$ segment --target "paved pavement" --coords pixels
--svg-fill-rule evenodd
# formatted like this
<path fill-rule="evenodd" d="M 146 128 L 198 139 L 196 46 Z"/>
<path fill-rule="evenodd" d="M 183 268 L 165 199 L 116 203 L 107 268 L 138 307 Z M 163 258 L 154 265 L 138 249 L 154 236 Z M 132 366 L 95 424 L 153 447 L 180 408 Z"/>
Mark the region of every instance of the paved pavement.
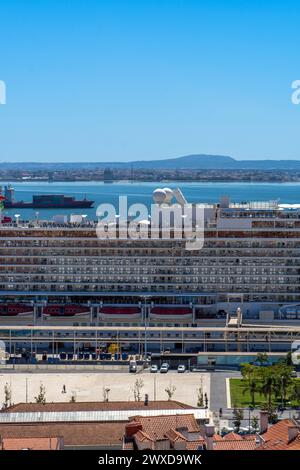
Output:
<path fill-rule="evenodd" d="M 25 402 L 34 402 L 41 384 L 46 388 L 46 402 L 69 401 L 74 394 L 77 401 L 103 401 L 103 388 L 110 388 L 109 399 L 113 401 L 134 401 L 133 387 L 136 379 L 142 379 L 144 384 L 141 390 L 141 398 L 147 393 L 150 400 L 167 400 L 168 396 L 165 389 L 169 387 L 176 387 L 173 399 L 193 406 L 197 406 L 197 390 L 201 385 L 201 379 L 203 384 L 203 390 L 209 397 L 210 389 L 210 373 L 191 373 L 179 374 L 170 370 L 167 374 L 150 374 L 148 370 L 138 374 L 104 372 L 97 372 L 88 373 L 36 373 L 32 374 L 24 373 L 10 373 L 0 374 L 0 408 L 4 400 L 4 388 L 6 383 L 11 387 L 12 395 L 12 403 Z M 64 384 L 66 388 L 66 393 L 62 393 Z"/>
<path fill-rule="evenodd" d="M 238 378 L 241 376 L 239 371 L 215 371 L 210 374 L 210 402 L 209 406 L 212 411 L 220 412 L 219 411 L 221 407 L 225 414 L 227 410 L 227 399 L 226 382 L 226 378 L 234 378 L 234 377 Z"/>

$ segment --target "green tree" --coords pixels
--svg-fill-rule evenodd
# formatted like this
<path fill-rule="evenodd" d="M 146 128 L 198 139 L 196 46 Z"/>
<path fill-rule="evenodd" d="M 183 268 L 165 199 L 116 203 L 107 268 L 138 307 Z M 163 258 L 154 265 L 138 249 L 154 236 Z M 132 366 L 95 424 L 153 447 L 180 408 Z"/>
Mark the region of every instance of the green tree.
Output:
<path fill-rule="evenodd" d="M 292 381 L 291 374 L 293 368 L 291 366 L 287 366 L 285 362 L 276 365 L 272 367 L 271 371 L 273 379 L 274 387 L 274 392 L 276 397 L 280 397 L 280 401 L 285 406 L 287 399 L 287 392 L 290 385 Z"/>
<path fill-rule="evenodd" d="M 293 366 L 292 353 L 293 352 L 289 351 L 288 352 L 286 355 L 285 361 L 287 366 Z"/>
<path fill-rule="evenodd" d="M 258 416 L 254 415 L 253 417 L 252 415 L 251 421 L 251 425 L 254 431 L 257 432 L 259 428 L 259 420 Z"/>
<path fill-rule="evenodd" d="M 259 390 L 258 383 L 255 379 L 251 379 L 249 383 L 245 386 L 243 390 L 243 394 L 245 394 L 248 392 L 249 392 L 251 399 L 251 405 L 254 409 L 255 407 L 255 395 Z"/>
<path fill-rule="evenodd" d="M 244 363 L 246 364 L 242 364 L 241 369 L 241 374 L 244 381 L 248 381 L 249 385 L 251 381 L 256 373 L 256 367 L 248 363 Z"/>
<path fill-rule="evenodd" d="M 4 398 L 3 409 L 5 409 L 11 406 L 11 398 L 12 396 L 11 387 L 7 382 L 4 387 Z"/>
<path fill-rule="evenodd" d="M 176 389 L 176 387 L 170 383 L 170 384 L 165 390 L 166 394 L 167 392 L 168 400 L 171 400 L 173 397 L 175 393 Z"/>
<path fill-rule="evenodd" d="M 141 391 L 144 386 L 144 382 L 143 379 L 139 378 L 141 379 L 136 379 L 135 383 L 134 384 L 133 390 L 134 396 L 134 400 L 136 401 L 140 401 L 141 399 Z"/>
<path fill-rule="evenodd" d="M 261 393 L 264 395 L 267 400 L 267 403 L 270 408 L 272 401 L 272 397 L 274 390 L 274 379 L 270 370 L 264 370 L 264 375 L 260 389 Z"/>
<path fill-rule="evenodd" d="M 41 384 L 40 387 L 38 396 L 36 397 L 35 398 L 36 403 L 45 404 L 46 402 L 46 390 L 43 384 Z"/>
<path fill-rule="evenodd" d="M 243 410 L 238 408 L 234 407 L 233 414 L 233 424 L 236 432 L 238 432 L 240 429 L 242 419 L 243 421 L 244 415 Z"/>
<path fill-rule="evenodd" d="M 295 402 L 296 406 L 299 406 L 300 404 L 300 381 L 296 380 L 294 380 L 291 384 L 288 391 L 290 400 Z"/>
<path fill-rule="evenodd" d="M 268 362 L 268 357 L 267 353 L 263 352 L 265 353 L 257 353 L 256 362 L 257 362 L 261 365 L 262 365 Z"/>

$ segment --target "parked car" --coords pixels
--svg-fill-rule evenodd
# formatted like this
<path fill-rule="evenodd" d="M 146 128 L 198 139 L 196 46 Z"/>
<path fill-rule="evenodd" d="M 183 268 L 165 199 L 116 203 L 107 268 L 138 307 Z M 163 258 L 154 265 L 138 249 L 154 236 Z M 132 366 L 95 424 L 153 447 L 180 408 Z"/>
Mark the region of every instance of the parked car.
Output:
<path fill-rule="evenodd" d="M 291 373 L 291 377 L 293 378 L 297 378 L 297 371 L 295 370 L 294 369 Z"/>
<path fill-rule="evenodd" d="M 152 373 L 157 373 L 158 371 L 158 366 L 154 364 L 152 366 L 151 364 L 150 371 Z"/>
<path fill-rule="evenodd" d="M 178 373 L 185 373 L 186 369 L 186 366 L 184 365 L 178 365 L 177 370 Z"/>
<path fill-rule="evenodd" d="M 160 372 L 161 373 L 167 373 L 169 369 L 169 365 L 168 363 L 164 363 L 161 365 Z"/>
<path fill-rule="evenodd" d="M 129 368 L 129 372 L 132 373 L 136 373 L 137 371 L 137 366 L 136 361 L 130 361 Z"/>

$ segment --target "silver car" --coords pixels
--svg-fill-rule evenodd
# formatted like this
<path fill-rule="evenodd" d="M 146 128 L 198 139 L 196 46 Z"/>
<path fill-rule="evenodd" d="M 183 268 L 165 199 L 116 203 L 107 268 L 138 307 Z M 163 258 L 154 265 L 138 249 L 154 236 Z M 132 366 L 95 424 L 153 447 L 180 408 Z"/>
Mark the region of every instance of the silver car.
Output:
<path fill-rule="evenodd" d="M 184 365 L 178 365 L 177 370 L 178 373 L 185 373 L 186 369 L 186 366 Z"/>
<path fill-rule="evenodd" d="M 169 369 L 169 365 L 168 363 L 164 363 L 161 365 L 160 372 L 161 373 L 167 373 Z"/>
<path fill-rule="evenodd" d="M 151 364 L 150 371 L 152 373 L 157 373 L 158 371 L 158 366 L 153 364 L 152 366 Z"/>

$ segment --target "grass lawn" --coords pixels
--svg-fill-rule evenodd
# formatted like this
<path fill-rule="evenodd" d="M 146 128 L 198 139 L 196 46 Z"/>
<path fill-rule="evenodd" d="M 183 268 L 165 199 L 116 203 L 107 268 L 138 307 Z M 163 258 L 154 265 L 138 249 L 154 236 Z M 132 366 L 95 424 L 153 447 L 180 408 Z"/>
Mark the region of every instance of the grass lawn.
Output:
<path fill-rule="evenodd" d="M 243 391 L 245 389 L 245 385 L 241 379 L 231 378 L 230 381 L 231 406 L 234 407 L 234 405 L 237 407 L 248 407 L 251 403 L 251 398 L 250 394 L 248 390 L 244 394 Z M 255 406 L 258 407 L 266 403 L 267 399 L 260 393 L 255 393 Z M 290 404 L 293 406 L 299 406 L 299 403 L 293 402 Z M 276 403 L 274 395 L 273 397 L 273 402 Z M 281 404 L 278 402 L 277 400 L 277 404 Z M 296 380 L 300 380 L 300 379 L 293 379 Z"/>

